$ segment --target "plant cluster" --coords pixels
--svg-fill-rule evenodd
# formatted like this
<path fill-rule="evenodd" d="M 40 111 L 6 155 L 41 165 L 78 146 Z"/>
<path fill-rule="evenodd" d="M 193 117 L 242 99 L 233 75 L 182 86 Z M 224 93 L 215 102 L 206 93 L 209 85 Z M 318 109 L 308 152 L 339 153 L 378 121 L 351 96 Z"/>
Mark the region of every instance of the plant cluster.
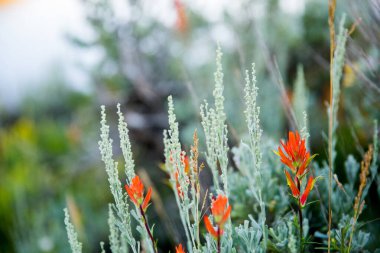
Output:
<path fill-rule="evenodd" d="M 225 88 L 223 84 L 222 55 L 219 47 L 216 53 L 216 71 L 212 106 L 206 100 L 200 107 L 201 124 L 203 129 L 205 150 L 200 153 L 198 134 L 194 132 L 192 145 L 188 153 L 180 141 L 179 122 L 175 113 L 173 98 L 168 96 L 168 127 L 163 134 L 165 164 L 161 166 L 167 174 L 177 207 L 184 237 L 176 242 L 175 252 L 314 252 L 318 251 L 365 252 L 368 244 L 372 239 L 359 218 L 366 206 L 364 200 L 373 182 L 379 182 L 378 169 L 378 126 L 375 120 L 373 142 L 364 155 L 361 164 L 350 155 L 343 166 L 347 181 L 342 184 L 336 172 L 338 113 L 347 40 L 354 27 L 349 31 L 344 27 L 345 17 L 341 19 L 339 32 L 335 35 L 335 0 L 330 0 L 329 5 L 330 49 L 330 96 L 327 114 L 328 120 L 328 133 L 325 137 L 328 148 L 327 161 L 322 161 L 322 165 L 313 160 L 317 156 L 310 151 L 310 140 L 305 81 L 302 67 L 298 68 L 293 101 L 287 97 L 281 76 L 278 82 L 291 130 L 286 141 L 272 139 L 262 128 L 256 72 L 256 65 L 252 64 L 251 71 L 246 70 L 244 94 L 246 130 L 247 135 L 242 137 L 238 145 L 231 145 L 227 116 L 225 112 Z M 112 144 L 104 106 L 102 110 L 100 150 L 106 169 L 114 202 L 109 205 L 109 247 L 112 252 L 158 252 L 163 250 L 156 238 L 154 227 L 150 225 L 148 207 L 155 204 L 155 192 L 151 185 L 145 193 L 149 181 L 136 174 L 127 125 L 118 105 L 120 145 L 125 161 L 125 192 L 118 174 L 118 163 L 113 160 Z M 66 213 L 65 221 L 72 252 L 81 252 L 81 246 Z M 186 27 L 183 6 L 176 0 L 176 7 L 180 17 L 177 28 L 184 33 Z M 105 252 L 105 244 L 101 242 L 101 250 Z M 210 175 L 212 184 L 206 183 Z M 359 177 L 359 187 L 355 185 Z"/>
<path fill-rule="evenodd" d="M 361 230 L 358 219 L 365 206 L 364 198 L 371 183 L 375 180 L 377 172 L 377 125 L 375 125 L 374 143 L 364 157 L 361 167 L 359 190 L 355 191 L 354 184 L 359 165 L 351 155 L 345 164 L 349 185 L 341 184 L 334 174 L 335 180 L 327 182 L 332 170 L 325 162 L 322 168 L 316 163 L 312 161 L 316 154 L 312 155 L 307 147 L 308 130 L 305 110 L 304 124 L 299 131 L 289 131 L 288 141 L 274 141 L 268 137 L 264 138 L 260 123 L 260 108 L 257 104 L 258 91 L 254 63 L 250 74 L 246 71 L 245 100 L 246 108 L 244 112 L 247 125 L 248 134 L 237 147 L 232 147 L 232 162 L 229 155 L 228 130 L 224 109 L 223 76 L 221 60 L 222 54 L 218 47 L 216 61 L 214 100 L 213 107 L 206 102 L 201 107 L 201 115 L 206 145 L 205 158 L 206 164 L 199 162 L 198 134 L 194 133 L 192 145 L 188 155 L 183 149 L 179 137 L 179 125 L 176 117 L 172 96 L 168 97 L 168 115 L 169 129 L 164 131 L 165 161 L 164 169 L 169 177 L 169 182 L 174 194 L 186 240 L 175 247 L 176 252 L 301 252 L 321 249 L 331 251 L 350 252 L 363 251 L 370 238 L 368 233 Z M 154 226 L 150 226 L 147 210 L 151 202 L 152 190 L 150 186 L 145 194 L 145 184 L 135 172 L 135 166 L 132 154 L 127 125 L 118 105 L 120 145 L 125 161 L 125 192 L 118 174 L 118 163 L 113 160 L 112 144 L 106 119 L 105 107 L 102 108 L 100 151 L 105 165 L 114 202 L 109 205 L 109 217 L 108 221 L 110 229 L 109 244 L 112 252 L 159 252 L 161 246 L 155 239 Z M 347 34 L 342 23 L 334 56 L 334 75 L 341 75 L 345 44 L 341 40 L 346 40 Z M 339 94 L 339 77 L 333 83 L 333 103 L 330 108 L 333 138 L 337 123 L 335 114 L 338 108 L 337 101 Z M 81 246 L 66 213 L 65 221 L 72 251 L 76 253 L 81 251 Z M 210 169 L 213 185 L 207 187 L 203 181 L 206 168 Z M 311 212 L 310 206 L 321 209 L 321 219 L 315 219 Z M 317 188 L 318 200 L 307 203 L 313 188 Z M 330 219 L 337 227 L 326 230 Z M 331 203 L 331 211 L 327 212 L 325 203 Z M 327 222 L 323 225 L 315 225 L 323 219 Z M 274 150 L 279 159 L 267 150 Z M 330 147 L 335 152 L 335 141 Z M 102 252 L 105 252 L 104 243 L 101 243 Z M 283 165 L 287 167 L 282 174 Z M 294 198 L 294 203 L 289 196 Z"/>

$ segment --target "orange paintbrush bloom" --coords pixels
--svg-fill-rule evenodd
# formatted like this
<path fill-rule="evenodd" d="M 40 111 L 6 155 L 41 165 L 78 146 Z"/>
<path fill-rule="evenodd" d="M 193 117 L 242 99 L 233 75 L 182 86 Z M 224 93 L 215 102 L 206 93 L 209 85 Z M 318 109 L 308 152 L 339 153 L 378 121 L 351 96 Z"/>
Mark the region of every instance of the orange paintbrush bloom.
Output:
<path fill-rule="evenodd" d="M 281 146 L 278 147 L 278 152 L 274 151 L 281 158 L 281 162 L 287 166 L 291 171 L 293 175 L 286 169 L 284 170 L 287 182 L 288 185 L 292 193 L 293 197 L 297 199 L 298 209 L 298 220 L 300 232 L 300 252 L 302 252 L 303 231 L 302 212 L 302 208 L 305 206 L 307 198 L 315 183 L 317 179 L 310 176 L 304 190 L 302 192 L 302 181 L 308 176 L 306 176 L 309 171 L 308 166 L 311 161 L 316 155 L 310 156 L 310 153 L 306 150 L 305 139 L 301 138 L 298 132 L 293 133 L 292 131 L 289 131 L 289 140 L 284 143 L 280 140 Z"/>
<path fill-rule="evenodd" d="M 151 197 L 152 189 L 151 187 L 149 188 L 144 200 L 144 186 L 139 177 L 137 175 L 132 179 L 132 183 L 129 186 L 125 184 L 125 188 L 131 200 L 136 206 L 141 207 L 145 211 L 149 203 Z"/>
<path fill-rule="evenodd" d="M 310 153 L 306 149 L 305 140 L 301 138 L 298 132 L 293 133 L 290 130 L 289 135 L 289 141 L 284 143 L 280 140 L 281 146 L 278 147 L 278 152 L 274 152 L 281 158 L 281 162 L 291 169 L 293 176 L 285 168 L 284 172 L 286 176 L 287 183 L 291 191 L 293 196 L 298 200 L 302 208 L 305 204 L 308 196 L 313 187 L 316 180 L 311 176 L 309 179 L 303 192 L 301 188 L 301 183 L 305 177 L 304 176 L 308 173 L 307 168 L 311 161 L 316 155 L 310 156 Z"/>
<path fill-rule="evenodd" d="M 179 244 L 176 248 L 176 253 L 185 253 L 184 249 L 182 245 L 183 244 Z"/>
<path fill-rule="evenodd" d="M 208 217 L 209 216 L 204 216 L 204 222 L 207 230 L 214 238 L 218 238 L 219 236 L 223 234 L 223 228 L 230 215 L 231 210 L 231 206 L 229 204 L 228 206 L 228 201 L 227 197 L 221 194 L 220 193 L 216 199 L 212 201 L 211 208 L 211 212 L 213 216 L 215 225 L 217 226 L 217 229 L 215 230 Z"/>
<path fill-rule="evenodd" d="M 316 155 L 310 156 L 310 153 L 306 149 L 305 140 L 301 138 L 298 132 L 293 133 L 292 131 L 289 131 L 289 138 L 288 142 L 282 143 L 284 142 L 280 141 L 281 145 L 275 153 L 281 158 L 281 162 L 288 166 L 292 171 L 294 173 L 300 178 L 305 174 L 307 167 L 311 161 Z"/>

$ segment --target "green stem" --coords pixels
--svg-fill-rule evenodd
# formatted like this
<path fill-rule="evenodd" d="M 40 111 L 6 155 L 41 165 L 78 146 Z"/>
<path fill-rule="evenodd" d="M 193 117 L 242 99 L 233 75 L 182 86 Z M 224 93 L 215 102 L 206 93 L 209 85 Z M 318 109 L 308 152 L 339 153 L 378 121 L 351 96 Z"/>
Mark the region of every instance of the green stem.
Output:
<path fill-rule="evenodd" d="M 300 240 L 300 253 L 304 252 L 303 251 L 303 244 L 302 246 L 303 240 L 303 223 L 302 212 L 302 208 L 300 200 L 300 195 L 298 198 L 298 210 L 299 220 Z M 301 185 L 300 181 L 298 177 L 296 177 L 297 187 L 300 194 L 301 194 Z"/>
<path fill-rule="evenodd" d="M 145 227 L 148 234 L 152 243 L 152 246 L 155 253 L 159 252 L 157 250 L 156 244 L 155 244 L 153 236 L 150 230 L 148 222 L 146 218 L 145 213 L 141 205 L 140 204 L 139 208 L 141 215 L 142 215 Z"/>
<path fill-rule="evenodd" d="M 221 235 L 220 234 L 221 230 L 220 232 L 220 228 L 218 225 L 217 232 L 217 253 L 220 253 L 221 251 L 221 241 L 220 243 L 221 237 L 220 239 Z"/>

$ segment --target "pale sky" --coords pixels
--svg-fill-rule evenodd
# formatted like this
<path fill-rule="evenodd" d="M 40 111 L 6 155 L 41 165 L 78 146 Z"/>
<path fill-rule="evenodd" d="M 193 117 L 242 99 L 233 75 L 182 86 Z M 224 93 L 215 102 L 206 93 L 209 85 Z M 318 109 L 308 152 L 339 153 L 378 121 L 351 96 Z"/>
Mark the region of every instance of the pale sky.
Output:
<path fill-rule="evenodd" d="M 74 33 L 80 33 L 85 31 L 85 23 L 83 19 L 84 15 L 79 1 L 75 0 L 18 0 L 17 2 L 0 7 L 0 104 L 7 104 L 12 106 L 18 103 L 21 97 L 27 90 L 32 90 L 47 78 L 54 65 L 61 64 L 64 66 L 62 75 L 76 76 L 78 89 L 84 89 L 84 83 L 80 83 L 81 76 L 73 70 L 75 63 L 81 59 L 83 55 L 78 55 L 79 51 L 74 48 L 70 44 L 65 38 L 65 33 L 69 32 Z"/>

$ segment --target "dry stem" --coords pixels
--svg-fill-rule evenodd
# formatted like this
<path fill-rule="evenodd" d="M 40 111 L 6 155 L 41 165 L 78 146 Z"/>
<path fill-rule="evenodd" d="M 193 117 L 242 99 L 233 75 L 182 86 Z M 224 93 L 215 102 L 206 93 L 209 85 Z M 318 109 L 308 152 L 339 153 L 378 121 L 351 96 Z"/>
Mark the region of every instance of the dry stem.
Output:
<path fill-rule="evenodd" d="M 330 253 L 331 239 L 331 230 L 332 216 L 331 203 L 332 189 L 333 167 L 332 149 L 333 127 L 333 70 L 333 60 L 335 45 L 335 29 L 334 22 L 335 16 L 336 0 L 329 0 L 329 19 L 328 19 L 330 35 L 330 109 L 329 114 L 330 112 L 329 123 L 329 140 L 328 144 L 329 156 L 329 191 L 328 200 L 329 204 L 328 227 L 328 253 Z"/>
<path fill-rule="evenodd" d="M 360 183 L 358 193 L 356 197 L 355 196 L 354 209 L 354 213 L 352 226 L 349 243 L 348 246 L 348 252 L 350 252 L 355 226 L 359 216 L 363 208 L 364 202 L 365 201 L 361 201 L 364 188 L 365 188 L 367 181 L 367 177 L 369 174 L 369 167 L 370 167 L 373 154 L 373 146 L 369 144 L 369 148 L 368 150 L 365 154 L 362 162 L 361 162 Z"/>

